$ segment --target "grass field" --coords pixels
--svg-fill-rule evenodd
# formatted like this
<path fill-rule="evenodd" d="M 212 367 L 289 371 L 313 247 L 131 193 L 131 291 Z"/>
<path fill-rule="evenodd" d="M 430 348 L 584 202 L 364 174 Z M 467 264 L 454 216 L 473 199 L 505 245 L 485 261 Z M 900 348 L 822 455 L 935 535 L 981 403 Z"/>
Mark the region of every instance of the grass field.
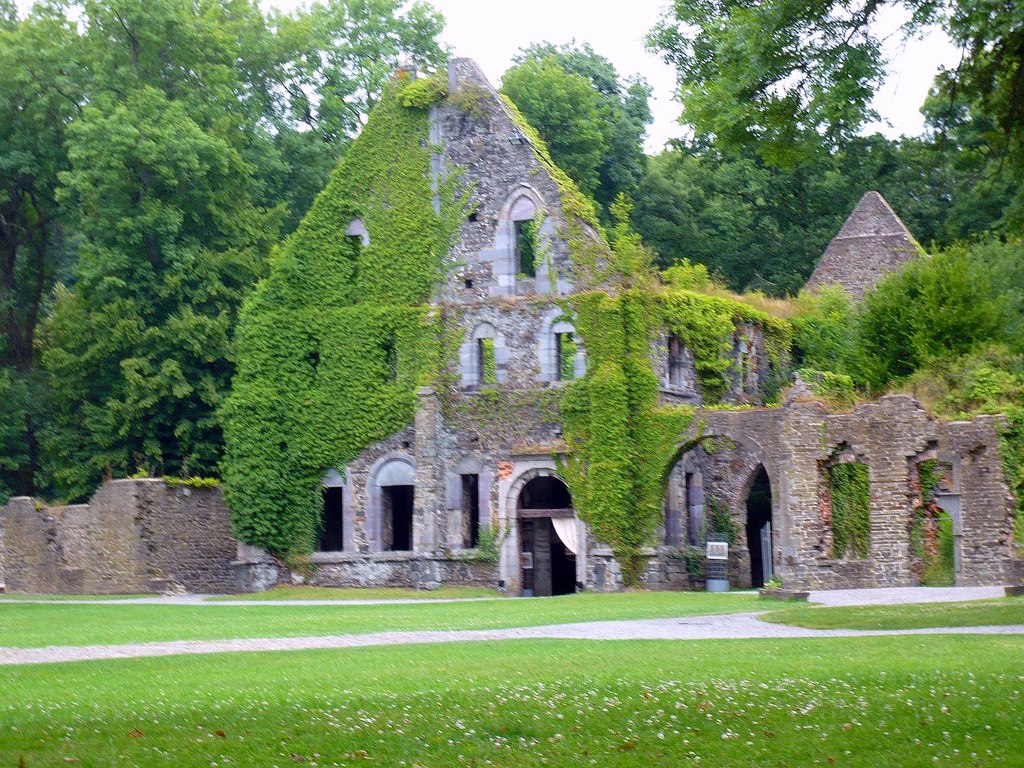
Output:
<path fill-rule="evenodd" d="M 505 595 L 491 589 L 457 586 L 442 586 L 434 590 L 419 590 L 396 588 L 341 589 L 336 588 L 301 586 L 279 586 L 263 592 L 226 596 L 219 596 L 208 598 L 209 602 L 288 600 L 377 600 L 400 599 L 427 599 L 497 598 Z"/>
<path fill-rule="evenodd" d="M 842 629 L 887 630 L 926 628 L 946 626 L 953 627 L 1024 624 L 1024 597 L 1015 597 L 971 602 L 849 607 L 790 606 L 763 616 L 764 620 L 814 629 Z"/>
<path fill-rule="evenodd" d="M 619 619 L 656 618 L 760 610 L 778 605 L 751 594 L 636 592 L 612 594 L 587 593 L 562 597 L 527 600 L 491 600 L 438 603 L 351 606 L 274 606 L 254 604 L 234 605 L 104 605 L 0 604 L 0 646 L 31 647 L 179 640 L 206 640 L 263 637 L 285 637 L 411 630 L 482 629 Z"/>
<path fill-rule="evenodd" d="M 746 768 L 772 766 L 965 766 L 1020 765 L 1024 714 L 1024 639 L 956 636 L 712 642 L 582 642 L 536 641 L 143 659 L 5 668 L 0 676 L 0 766 L 119 766 L 422 766 L 731 766 Z"/>

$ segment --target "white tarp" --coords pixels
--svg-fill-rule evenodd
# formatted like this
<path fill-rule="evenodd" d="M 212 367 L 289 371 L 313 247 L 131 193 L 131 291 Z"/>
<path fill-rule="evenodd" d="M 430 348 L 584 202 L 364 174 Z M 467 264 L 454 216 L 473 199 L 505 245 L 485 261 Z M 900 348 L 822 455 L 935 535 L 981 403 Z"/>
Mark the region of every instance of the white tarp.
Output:
<path fill-rule="evenodd" d="M 562 517 L 558 518 L 552 518 L 552 523 L 556 533 L 564 545 L 569 550 L 575 555 L 579 554 L 580 542 L 580 536 L 579 521 L 574 517 Z"/>

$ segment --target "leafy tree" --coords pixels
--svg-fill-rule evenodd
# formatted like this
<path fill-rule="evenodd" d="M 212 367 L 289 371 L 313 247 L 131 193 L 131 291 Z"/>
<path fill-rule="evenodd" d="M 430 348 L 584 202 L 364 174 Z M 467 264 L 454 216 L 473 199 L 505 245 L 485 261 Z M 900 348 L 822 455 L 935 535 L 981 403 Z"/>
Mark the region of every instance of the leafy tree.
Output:
<path fill-rule="evenodd" d="M 968 0 L 870 0 L 852 5 L 835 0 L 819 3 L 803 3 L 786 0 L 737 0 L 728 3 L 677 0 L 649 36 L 648 45 L 677 67 L 684 122 L 692 124 L 699 133 L 713 136 L 724 147 L 754 146 L 766 161 L 775 165 L 799 165 L 849 143 L 875 115 L 868 104 L 885 75 L 882 42 L 876 20 L 885 6 L 898 6 L 912 12 L 903 30 L 908 36 L 937 23 L 965 53 L 958 68 L 939 73 L 936 91 L 948 101 L 966 100 L 978 114 L 989 115 L 1002 138 L 1001 152 L 1020 161 L 1024 128 L 1024 53 L 1019 42 L 1023 17 L 1020 3 L 979 3 Z"/>
<path fill-rule="evenodd" d="M 877 392 L 890 382 L 908 377 L 931 360 L 943 356 L 965 355 L 980 344 L 1006 340 L 1008 306 L 992 283 L 992 272 L 966 248 L 956 247 L 910 264 L 901 271 L 887 278 L 866 294 L 858 325 L 858 337 L 861 380 Z"/>
<path fill-rule="evenodd" d="M 290 119 L 310 129 L 328 143 L 342 144 L 357 133 L 401 60 L 406 56 L 420 68 L 437 68 L 447 59 L 447 51 L 437 42 L 445 24 L 443 16 L 426 3 L 417 1 L 410 6 L 400 0 L 323 0 L 290 15 L 277 14 L 274 18 L 283 46 L 287 51 L 282 88 Z"/>
<path fill-rule="evenodd" d="M 650 86 L 638 75 L 622 81 L 612 63 L 596 53 L 588 44 L 556 46 L 548 42 L 526 47 L 515 59 L 515 66 L 503 76 L 503 91 L 512 99 L 549 146 L 554 160 L 589 194 L 599 202 L 607 218 L 613 204 L 620 194 L 631 196 L 645 174 L 646 159 L 643 150 L 644 134 L 653 117 L 649 108 Z M 585 93 L 580 77 L 595 94 Z"/>
<path fill-rule="evenodd" d="M 88 103 L 67 129 L 69 169 L 62 174 L 62 202 L 75 212 L 86 241 L 80 249 L 74 289 L 60 289 L 46 324 L 43 357 L 56 403 L 46 440 L 56 491 L 73 498 L 85 496 L 104 473 L 131 473 L 138 469 L 215 473 L 222 443 L 215 412 L 228 386 L 232 369 L 229 341 L 238 304 L 263 270 L 270 240 L 276 237 L 281 210 L 267 208 L 261 180 L 247 159 L 271 157 L 272 141 L 260 122 L 268 106 L 256 75 L 240 63 L 261 50 L 242 34 L 262 19 L 255 5 L 243 1 L 198 6 L 176 0 L 124 0 L 115 4 L 85 3 L 82 44 L 90 72 Z"/>
<path fill-rule="evenodd" d="M 0 407 L 0 482 L 19 492 L 32 492 L 37 481 L 65 498 L 86 496 L 103 474 L 149 470 L 214 473 L 223 447 L 217 411 L 233 372 L 231 338 L 241 300 L 265 271 L 270 245 L 299 222 L 400 58 L 407 55 L 425 66 L 444 58 L 436 39 L 444 20 L 427 5 L 380 0 L 326 0 L 289 15 L 262 13 L 256 0 L 91 0 L 43 2 L 21 19 L 12 0 L 0 0 L 0 62 L 8 75 L 0 85 L 0 365 L 5 396 Z M 42 467 L 34 449 L 37 426 L 44 419 Z M 32 371 L 37 358 L 45 365 L 44 381 Z M 70 285 L 52 290 L 56 278 Z"/>
<path fill-rule="evenodd" d="M 58 4 L 39 4 L 26 19 L 19 20 L 13 2 L 0 2 L 0 67 L 5 75 L 0 80 L 0 380 L 0 422 L 0 475 L 6 475 L 10 489 L 21 494 L 34 494 L 37 462 L 36 435 L 41 394 L 28 395 L 29 389 L 36 390 L 33 374 L 36 325 L 66 250 L 67 219 L 57 199 L 58 176 L 67 166 L 65 128 L 77 113 L 81 87 L 76 69 L 76 32 Z"/>

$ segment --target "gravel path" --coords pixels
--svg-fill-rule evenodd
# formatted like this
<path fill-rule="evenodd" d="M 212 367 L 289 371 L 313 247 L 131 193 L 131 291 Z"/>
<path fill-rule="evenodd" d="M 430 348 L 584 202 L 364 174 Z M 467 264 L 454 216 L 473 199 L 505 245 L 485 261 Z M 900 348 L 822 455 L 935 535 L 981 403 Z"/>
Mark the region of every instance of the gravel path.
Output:
<path fill-rule="evenodd" d="M 108 659 L 233 652 L 278 651 L 437 643 L 460 643 L 499 640 L 532 639 L 614 640 L 656 639 L 669 640 L 848 637 L 912 635 L 974 634 L 1024 635 L 1024 625 L 877 631 L 845 630 L 815 630 L 763 622 L 758 619 L 760 612 L 673 619 L 613 621 L 488 630 L 392 632 L 355 635 L 203 641 L 175 641 L 103 646 L 54 647 L 26 649 L 0 648 L 0 665 L 33 664 Z"/>
<path fill-rule="evenodd" d="M 995 598 L 1004 596 L 1004 589 L 1001 585 L 992 587 L 913 587 L 811 591 L 809 601 L 831 606 L 890 605 L 916 603 L 949 602 Z"/>

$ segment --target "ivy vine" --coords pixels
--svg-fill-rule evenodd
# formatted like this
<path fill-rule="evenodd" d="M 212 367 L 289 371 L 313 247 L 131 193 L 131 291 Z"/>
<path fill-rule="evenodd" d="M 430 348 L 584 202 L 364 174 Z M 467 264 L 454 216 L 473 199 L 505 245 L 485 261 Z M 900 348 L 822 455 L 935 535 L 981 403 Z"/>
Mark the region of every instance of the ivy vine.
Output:
<path fill-rule="evenodd" d="M 828 469 L 830 488 L 833 537 L 833 546 L 831 555 L 834 559 L 859 558 L 867 557 L 869 549 L 870 521 L 870 488 L 868 468 L 865 464 L 851 462 L 834 465 Z"/>
<path fill-rule="evenodd" d="M 465 198 L 457 193 L 458 173 L 449 174 L 439 185 L 440 216 L 434 210 L 427 109 L 440 92 L 437 80 L 391 83 L 357 141 L 352 144 L 298 229 L 274 255 L 271 274 L 257 287 L 242 311 L 237 337 L 237 371 L 223 415 L 227 451 L 224 466 L 225 498 L 231 507 L 236 537 L 293 562 L 315 548 L 320 521 L 321 483 L 325 471 L 345 464 L 367 448 L 411 425 L 418 402 L 417 386 L 436 383 L 448 347 L 444 313 L 431 310 L 428 302 L 435 285 L 444 278 L 445 260 L 465 211 Z M 361 219 L 370 235 L 368 246 L 347 234 L 352 220 Z"/>

